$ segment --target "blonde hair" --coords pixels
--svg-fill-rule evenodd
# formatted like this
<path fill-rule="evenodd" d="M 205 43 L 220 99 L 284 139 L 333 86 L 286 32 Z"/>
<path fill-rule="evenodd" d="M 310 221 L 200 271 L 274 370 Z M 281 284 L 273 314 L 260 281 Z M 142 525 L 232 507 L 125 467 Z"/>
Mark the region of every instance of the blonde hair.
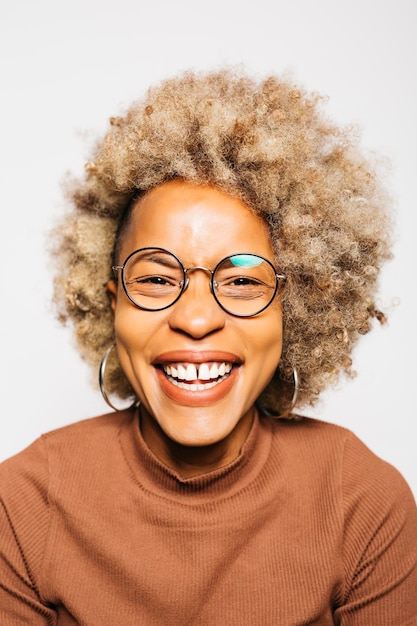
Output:
<path fill-rule="evenodd" d="M 374 306 L 379 268 L 389 256 L 389 198 L 359 146 L 358 134 L 351 128 L 341 128 L 328 121 L 321 110 L 322 98 L 293 85 L 289 80 L 271 76 L 259 80 L 230 69 L 208 73 L 188 72 L 150 88 L 144 98 L 134 103 L 122 116 L 111 118 L 108 133 L 95 145 L 83 179 L 69 185 L 71 209 L 56 229 L 53 255 L 58 261 L 55 283 L 55 299 L 60 319 L 72 323 L 80 353 L 96 369 L 106 348 L 114 341 L 113 319 L 105 286 L 111 277 L 111 261 L 118 225 L 136 196 L 177 177 L 195 184 L 212 185 L 243 201 L 267 222 L 279 269 L 287 276 L 282 296 L 284 320 L 283 352 L 278 371 L 260 399 L 272 412 L 281 413 L 288 401 L 286 386 L 296 368 L 300 383 L 298 406 L 313 403 L 325 386 L 336 382 L 342 372 L 351 376 L 351 352 L 359 336 L 371 330 L 371 317 L 385 318 Z M 120 397 L 126 397 L 131 391 L 117 363 L 110 384 Z"/>

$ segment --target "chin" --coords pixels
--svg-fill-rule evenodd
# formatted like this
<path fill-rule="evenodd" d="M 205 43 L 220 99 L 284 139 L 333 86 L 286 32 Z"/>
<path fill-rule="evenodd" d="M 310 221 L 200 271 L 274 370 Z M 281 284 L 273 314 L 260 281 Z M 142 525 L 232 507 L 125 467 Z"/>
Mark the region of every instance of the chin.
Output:
<path fill-rule="evenodd" d="M 200 424 L 199 418 L 194 418 L 190 424 L 188 420 L 180 420 L 186 423 L 178 424 L 174 427 L 160 423 L 159 425 L 166 437 L 177 444 L 187 447 L 206 447 L 214 445 L 228 438 L 235 429 L 239 420 L 235 423 L 231 423 L 229 427 L 223 423 L 216 425 L 209 419 L 205 417 Z"/>

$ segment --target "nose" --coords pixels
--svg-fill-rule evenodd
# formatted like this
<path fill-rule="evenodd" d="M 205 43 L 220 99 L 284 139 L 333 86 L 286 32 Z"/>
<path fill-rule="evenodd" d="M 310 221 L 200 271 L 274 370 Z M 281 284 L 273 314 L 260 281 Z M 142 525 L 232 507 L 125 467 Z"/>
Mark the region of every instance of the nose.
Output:
<path fill-rule="evenodd" d="M 209 272 L 211 271 L 201 267 L 193 267 L 193 274 L 180 298 L 176 303 L 172 306 L 169 319 L 169 324 L 172 329 L 190 336 L 196 339 L 200 339 L 223 328 L 224 327 L 226 315 L 217 303 L 211 292 Z M 187 279 L 190 278 L 187 274 Z"/>

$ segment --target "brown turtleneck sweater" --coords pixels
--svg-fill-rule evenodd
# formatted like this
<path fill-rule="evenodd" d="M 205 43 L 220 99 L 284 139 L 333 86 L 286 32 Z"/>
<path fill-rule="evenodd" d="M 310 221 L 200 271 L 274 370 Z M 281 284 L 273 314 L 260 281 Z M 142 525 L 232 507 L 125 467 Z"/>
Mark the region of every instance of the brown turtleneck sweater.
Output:
<path fill-rule="evenodd" d="M 128 626 L 301 626 L 306 624 L 356 626 L 417 626 L 417 510 L 411 491 L 396 470 L 376 457 L 348 430 L 309 418 L 296 422 L 257 418 L 239 457 L 230 465 L 198 477 L 183 479 L 155 458 L 141 438 L 137 416 L 126 412 L 87 420 L 46 434 L 27 449 L 0 465 L 0 622 L 1 626 L 37 625 Z"/>

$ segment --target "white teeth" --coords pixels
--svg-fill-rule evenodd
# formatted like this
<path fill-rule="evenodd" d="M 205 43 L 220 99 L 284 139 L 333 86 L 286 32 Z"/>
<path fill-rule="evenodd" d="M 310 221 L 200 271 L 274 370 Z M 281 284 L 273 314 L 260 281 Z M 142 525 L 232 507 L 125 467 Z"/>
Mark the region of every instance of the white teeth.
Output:
<path fill-rule="evenodd" d="M 176 386 L 180 388 L 189 390 L 194 391 L 202 391 L 213 387 L 218 384 L 218 380 L 207 383 L 202 384 L 198 383 L 188 383 L 182 382 L 171 378 L 171 382 Z"/>
<path fill-rule="evenodd" d="M 179 386 L 193 391 L 205 389 L 213 386 L 232 370 L 232 364 L 223 362 L 221 363 L 203 363 L 199 364 L 189 363 L 184 365 L 180 364 L 178 366 L 168 365 L 163 366 L 164 371 Z M 206 381 L 212 381 L 204 384 L 195 383 L 191 384 L 189 383 L 195 380 Z M 181 381 L 187 381 L 187 384 L 179 382 Z"/>
<path fill-rule="evenodd" d="M 218 378 L 219 374 L 219 368 L 217 364 L 215 363 L 214 362 L 210 368 L 210 378 L 213 379 Z"/>
<path fill-rule="evenodd" d="M 177 377 L 180 379 L 186 379 L 186 369 L 181 365 L 178 366 Z"/>
<path fill-rule="evenodd" d="M 197 370 L 194 364 L 188 364 L 186 370 L 185 380 L 190 381 L 196 380 L 198 376 L 197 375 Z"/>
<path fill-rule="evenodd" d="M 207 363 L 204 363 L 200 365 L 198 374 L 198 378 L 201 380 L 210 380 L 210 374 L 209 367 Z"/>

